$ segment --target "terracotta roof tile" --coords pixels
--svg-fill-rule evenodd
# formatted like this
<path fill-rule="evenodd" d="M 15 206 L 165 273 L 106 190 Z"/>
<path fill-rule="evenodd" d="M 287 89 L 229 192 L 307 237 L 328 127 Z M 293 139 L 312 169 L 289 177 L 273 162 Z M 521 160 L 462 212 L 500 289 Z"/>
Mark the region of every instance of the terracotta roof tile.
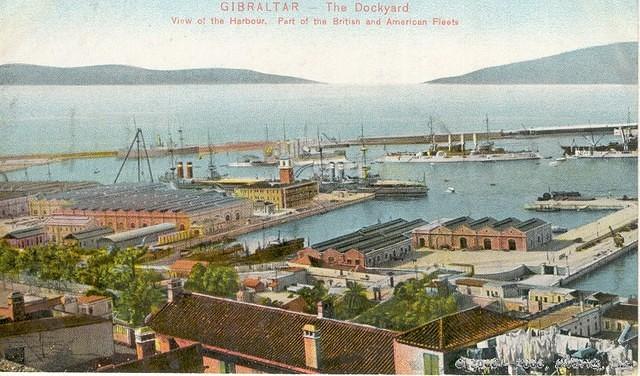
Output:
<path fill-rule="evenodd" d="M 206 267 L 209 263 L 206 261 L 199 261 L 183 259 L 178 259 L 170 266 L 170 270 L 175 271 L 183 271 L 190 272 L 193 267 L 197 264 L 200 264 Z"/>
<path fill-rule="evenodd" d="M 95 295 L 90 295 L 88 296 L 79 296 L 78 299 L 78 303 L 83 304 L 89 304 L 105 300 L 111 300 L 111 298 L 110 297 Z"/>
<path fill-rule="evenodd" d="M 302 327 L 307 324 L 315 325 L 320 330 L 322 362 L 320 373 L 353 373 L 357 374 L 380 373 L 389 374 L 394 373 L 393 338 L 397 333 L 377 328 L 330 319 L 322 319 L 306 314 L 192 293 L 184 295 L 174 302 L 166 305 L 152 317 L 148 325 L 159 334 L 200 342 L 204 345 L 209 345 L 281 365 L 314 371 L 305 366 L 303 334 Z"/>
<path fill-rule="evenodd" d="M 462 279 L 458 279 L 455 281 L 456 285 L 462 285 L 467 286 L 480 287 L 484 286 L 486 282 L 481 280 L 476 279 L 464 278 L 460 278 Z"/>
<path fill-rule="evenodd" d="M 526 321 L 518 320 L 477 307 L 442 317 L 417 328 L 408 331 L 398 336 L 396 340 L 400 343 L 441 352 L 447 352 L 452 351 L 473 345 L 479 342 L 496 336 L 506 332 L 526 325 Z"/>

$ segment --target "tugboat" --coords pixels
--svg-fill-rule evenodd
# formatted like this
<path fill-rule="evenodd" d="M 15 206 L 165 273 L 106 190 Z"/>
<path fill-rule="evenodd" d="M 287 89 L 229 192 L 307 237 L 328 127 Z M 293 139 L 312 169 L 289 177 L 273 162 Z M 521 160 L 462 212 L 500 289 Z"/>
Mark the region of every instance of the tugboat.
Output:
<path fill-rule="evenodd" d="M 502 148 L 497 148 L 490 139 L 489 126 L 489 121 L 487 115 L 485 122 L 487 128 L 486 141 L 478 145 L 476 133 L 473 137 L 474 148 L 466 151 L 465 146 L 464 134 L 461 135 L 459 143 L 454 144 L 450 133 L 447 146 L 438 145 L 435 141 L 433 130 L 433 120 L 430 118 L 429 124 L 431 132 L 431 143 L 428 149 L 424 151 L 416 153 L 408 152 L 397 152 L 387 153 L 381 158 L 380 162 L 411 163 L 443 163 L 466 162 L 490 162 L 524 160 L 533 160 L 542 158 L 539 153 L 525 150 L 523 151 L 507 151 Z"/>

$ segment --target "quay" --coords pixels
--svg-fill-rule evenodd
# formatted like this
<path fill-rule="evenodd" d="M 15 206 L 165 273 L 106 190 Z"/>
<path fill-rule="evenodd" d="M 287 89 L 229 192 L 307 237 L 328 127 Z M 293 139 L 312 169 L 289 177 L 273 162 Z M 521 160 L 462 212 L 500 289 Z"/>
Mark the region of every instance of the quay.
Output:
<path fill-rule="evenodd" d="M 609 210 L 618 210 L 633 206 L 637 206 L 637 200 L 610 198 L 596 198 L 593 200 L 556 200 L 538 201 L 523 206 L 527 210 L 533 210 L 543 212 L 567 210 L 574 211 L 586 211 Z"/>
<path fill-rule="evenodd" d="M 182 251 L 201 244 L 215 242 L 222 240 L 226 238 L 231 238 L 272 227 L 289 222 L 299 220 L 308 217 L 322 214 L 345 207 L 357 204 L 374 199 L 376 194 L 370 193 L 352 193 L 344 197 L 338 197 L 332 194 L 327 194 L 321 193 L 316 200 L 315 199 L 309 207 L 302 208 L 290 213 L 272 217 L 268 219 L 253 217 L 245 224 L 236 227 L 227 231 L 210 235 L 172 243 L 170 245 L 173 250 Z"/>
<path fill-rule="evenodd" d="M 516 271 L 525 270 L 524 265 L 539 269 L 543 265 L 552 268 L 556 274 L 546 275 L 535 275 L 529 280 L 520 282 L 529 284 L 550 285 L 558 284 L 566 277 L 571 276 L 572 280 L 592 270 L 594 261 L 604 259 L 596 265 L 599 267 L 619 256 L 618 252 L 630 252 L 637 248 L 638 233 L 637 229 L 631 229 L 629 225 L 637 221 L 638 205 L 634 202 L 633 204 L 599 219 L 554 237 L 548 248 L 524 252 L 518 251 L 505 252 L 492 250 L 456 251 L 422 248 L 416 251 L 415 262 L 411 261 L 395 266 L 396 268 L 411 270 L 446 264 L 466 264 L 473 265 L 475 274 L 489 276 L 493 279 L 508 280 L 520 277 Z M 610 234 L 609 225 L 625 238 L 623 247 L 616 247 Z M 585 247 L 588 242 L 593 242 L 593 246 Z M 569 283 L 565 280 L 561 283 Z"/>

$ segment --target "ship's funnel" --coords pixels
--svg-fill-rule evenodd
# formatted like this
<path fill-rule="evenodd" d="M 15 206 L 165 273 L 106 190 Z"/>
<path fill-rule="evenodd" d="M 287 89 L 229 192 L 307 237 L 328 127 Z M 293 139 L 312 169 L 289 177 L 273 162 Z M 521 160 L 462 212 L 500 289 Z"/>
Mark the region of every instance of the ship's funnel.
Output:
<path fill-rule="evenodd" d="M 450 133 L 448 136 L 448 150 L 451 151 L 452 149 L 452 137 Z"/>
<path fill-rule="evenodd" d="M 476 133 L 473 133 L 473 141 L 474 149 L 477 149 L 477 137 Z"/>
<path fill-rule="evenodd" d="M 186 179 L 192 179 L 193 177 L 193 167 L 192 162 L 187 162 L 186 167 Z"/>
<path fill-rule="evenodd" d="M 180 161 L 177 164 L 177 178 L 181 179 L 184 178 L 184 174 L 183 163 L 184 162 Z"/>
<path fill-rule="evenodd" d="M 460 137 L 461 146 L 461 150 L 464 151 L 465 147 L 464 133 L 462 133 Z"/>
<path fill-rule="evenodd" d="M 335 164 L 334 162 L 330 162 L 329 164 L 330 176 L 331 181 L 334 181 L 336 176 L 335 172 L 336 174 Z"/>

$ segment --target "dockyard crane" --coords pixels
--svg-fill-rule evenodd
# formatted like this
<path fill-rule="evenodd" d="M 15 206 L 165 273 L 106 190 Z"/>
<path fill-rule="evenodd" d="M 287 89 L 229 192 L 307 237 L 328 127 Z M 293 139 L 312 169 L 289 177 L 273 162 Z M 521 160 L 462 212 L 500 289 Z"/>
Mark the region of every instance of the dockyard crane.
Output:
<path fill-rule="evenodd" d="M 622 247 L 624 244 L 624 238 L 620 233 L 616 233 L 610 225 L 609 227 L 610 231 L 616 247 Z"/>

